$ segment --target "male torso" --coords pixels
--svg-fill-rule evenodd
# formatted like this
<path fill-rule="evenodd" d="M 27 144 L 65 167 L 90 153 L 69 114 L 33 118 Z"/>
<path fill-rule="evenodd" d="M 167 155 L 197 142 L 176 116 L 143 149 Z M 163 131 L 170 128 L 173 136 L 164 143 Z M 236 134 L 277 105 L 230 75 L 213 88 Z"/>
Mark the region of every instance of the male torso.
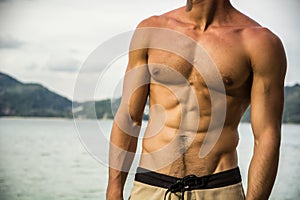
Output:
<path fill-rule="evenodd" d="M 107 192 L 107 199 L 123 199 L 123 188 L 136 151 L 138 136 L 147 95 L 150 99 L 150 119 L 143 141 L 143 151 L 131 199 L 140 199 L 150 195 L 152 199 L 162 199 L 166 193 L 181 183 L 180 191 L 185 192 L 188 175 L 219 177 L 215 178 L 200 177 L 200 182 L 194 181 L 191 187 L 205 187 L 208 191 L 196 190 L 192 191 L 195 197 L 202 200 L 207 193 L 210 199 L 245 199 L 237 166 L 238 124 L 251 100 L 251 125 L 255 142 L 253 154 L 248 172 L 247 199 L 268 199 L 276 177 L 279 158 L 284 91 L 284 82 L 286 70 L 286 58 L 283 46 L 279 38 L 270 31 L 242 14 L 232 7 L 229 0 L 187 0 L 187 12 L 182 7 L 158 17 L 152 17 L 141 22 L 138 27 L 150 30 L 134 36 L 125 77 L 121 103 L 113 124 L 111 137 L 109 177 Z M 233 186 L 236 190 L 228 198 L 228 190 L 232 191 Z M 223 187 L 215 191 L 221 181 Z M 146 171 L 146 177 L 139 175 Z M 184 177 L 179 183 L 177 177 Z"/>
<path fill-rule="evenodd" d="M 212 62 L 202 67 L 213 67 L 211 63 L 216 67 L 220 74 L 225 91 L 220 91 L 205 80 L 210 76 L 210 71 L 202 72 L 193 65 L 197 62 L 197 53 L 182 41 L 172 41 L 177 45 L 181 45 L 185 55 L 191 55 L 192 58 L 188 61 L 181 56 L 161 49 L 149 48 L 147 62 L 151 80 L 149 89 L 150 105 L 150 121 L 143 142 L 143 152 L 140 165 L 145 168 L 165 174 L 177 177 L 182 177 L 189 174 L 194 174 L 198 176 L 215 173 L 237 167 L 237 160 L 236 149 L 239 138 L 237 128 L 240 120 L 250 101 L 252 74 L 251 64 L 248 56 L 246 35 L 259 29 L 259 25 L 232 8 L 223 21 L 210 26 L 204 30 L 200 27 L 188 21 L 187 13 L 183 7 L 166 14 L 146 20 L 146 27 L 152 27 L 172 30 L 185 35 L 193 39 L 206 51 Z M 221 110 L 222 102 L 211 100 L 211 93 L 219 93 L 220 97 L 219 101 L 226 99 L 226 116 L 217 116 L 212 120 L 212 109 L 216 110 L 220 109 L 220 115 L 224 114 Z M 204 156 L 200 157 L 200 148 L 211 144 L 213 148 Z M 219 131 L 220 137 L 204 140 L 209 133 L 218 135 Z M 214 128 L 209 126 L 214 122 Z M 150 42 L 156 39 L 150 38 Z"/>

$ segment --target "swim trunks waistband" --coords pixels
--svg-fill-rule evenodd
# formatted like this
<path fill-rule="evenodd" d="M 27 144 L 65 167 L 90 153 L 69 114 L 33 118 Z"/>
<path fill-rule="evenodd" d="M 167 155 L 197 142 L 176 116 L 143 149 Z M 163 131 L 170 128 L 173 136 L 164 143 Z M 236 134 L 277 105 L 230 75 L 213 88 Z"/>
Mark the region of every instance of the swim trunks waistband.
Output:
<path fill-rule="evenodd" d="M 175 191 L 177 187 L 184 187 L 188 190 L 201 189 L 209 189 L 223 187 L 239 183 L 241 182 L 241 178 L 240 171 L 238 167 L 233 169 L 209 175 L 198 177 L 194 175 L 189 175 L 182 178 L 179 178 L 159 173 L 142 168 L 138 166 L 137 171 L 135 177 L 135 181 L 136 181 L 150 185 L 163 188 L 170 189 L 170 186 L 175 187 Z"/>

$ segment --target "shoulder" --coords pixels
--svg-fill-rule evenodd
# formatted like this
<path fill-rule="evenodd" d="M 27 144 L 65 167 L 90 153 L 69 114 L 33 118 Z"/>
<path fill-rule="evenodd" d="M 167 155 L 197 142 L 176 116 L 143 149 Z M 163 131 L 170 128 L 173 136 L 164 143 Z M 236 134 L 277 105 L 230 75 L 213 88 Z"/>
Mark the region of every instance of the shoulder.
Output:
<path fill-rule="evenodd" d="M 175 21 L 177 21 L 177 19 L 179 15 L 182 15 L 182 9 L 184 8 L 178 8 L 180 9 L 173 10 L 168 12 L 161 15 L 155 15 L 145 19 L 140 22 L 137 27 L 139 28 L 152 27 L 168 27 L 169 24 Z"/>
<path fill-rule="evenodd" d="M 249 27 L 244 29 L 243 33 L 243 37 L 247 46 L 250 48 L 255 48 L 260 47 L 264 49 L 266 48 L 278 47 L 282 46 L 282 43 L 279 37 L 267 28 L 259 26 L 252 26 L 254 27 Z"/>
<path fill-rule="evenodd" d="M 158 22 L 159 20 L 159 16 L 153 16 L 149 17 L 145 19 L 144 19 L 138 24 L 137 28 L 144 28 L 151 27 L 155 26 Z"/>
<path fill-rule="evenodd" d="M 167 21 L 168 20 L 167 17 L 161 15 L 159 16 L 155 15 L 157 16 L 152 16 L 143 20 L 138 24 L 137 28 L 145 28 L 158 27 L 162 27 Z"/>
<path fill-rule="evenodd" d="M 166 24 L 168 23 L 168 19 L 165 15 L 162 15 L 158 16 L 152 16 L 145 19 L 140 22 L 139 23 L 136 28 L 134 32 L 134 34 L 131 41 L 130 49 L 148 49 L 145 47 L 149 47 L 150 43 L 153 42 L 153 39 L 155 35 L 164 33 L 166 32 L 162 32 L 163 28 L 167 28 Z"/>
<path fill-rule="evenodd" d="M 286 57 L 284 47 L 279 37 L 267 28 L 259 26 L 260 27 L 251 27 L 244 30 L 244 41 L 251 64 L 253 70 L 260 71 L 270 71 L 268 72 L 280 71 L 284 72 L 286 67 Z"/>
<path fill-rule="evenodd" d="M 275 34 L 267 28 L 259 26 L 255 27 L 251 27 L 247 28 L 243 31 L 243 39 L 249 56 L 252 57 L 258 57 L 265 56 L 266 58 L 269 56 L 273 57 L 274 56 L 280 56 L 282 57 L 284 53 L 284 48 L 281 39 Z"/>
<path fill-rule="evenodd" d="M 278 36 L 273 33 L 272 31 L 267 28 L 262 26 L 257 22 L 253 19 L 242 13 L 238 11 L 234 13 L 234 20 L 231 22 L 234 24 L 233 27 L 235 26 L 240 27 L 240 30 L 242 30 L 242 36 L 243 42 L 246 46 L 251 48 L 259 46 L 263 46 L 267 48 L 274 45 L 279 45 L 280 47 L 281 42 Z"/>

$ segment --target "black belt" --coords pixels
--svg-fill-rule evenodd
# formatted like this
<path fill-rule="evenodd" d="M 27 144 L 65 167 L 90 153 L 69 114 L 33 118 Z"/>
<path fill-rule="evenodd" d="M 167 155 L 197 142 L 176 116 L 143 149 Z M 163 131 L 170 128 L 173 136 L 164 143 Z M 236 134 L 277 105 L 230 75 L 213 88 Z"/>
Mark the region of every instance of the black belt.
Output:
<path fill-rule="evenodd" d="M 238 167 L 233 169 L 221 172 L 214 174 L 198 177 L 194 175 L 189 175 L 182 178 L 173 177 L 144 169 L 139 167 L 135 176 L 135 181 L 141 182 L 150 185 L 167 189 L 165 196 L 166 199 L 168 193 L 172 193 L 181 192 L 182 194 L 182 200 L 184 200 L 184 192 L 193 190 L 198 189 L 210 189 L 214 188 L 223 187 L 239 183 L 241 182 L 241 178 L 240 171 Z"/>

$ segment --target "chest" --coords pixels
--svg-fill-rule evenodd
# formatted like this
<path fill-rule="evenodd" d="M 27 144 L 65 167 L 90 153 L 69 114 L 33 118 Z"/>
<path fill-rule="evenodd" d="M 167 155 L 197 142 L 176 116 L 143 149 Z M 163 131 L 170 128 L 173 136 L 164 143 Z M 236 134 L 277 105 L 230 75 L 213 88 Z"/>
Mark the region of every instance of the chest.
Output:
<path fill-rule="evenodd" d="M 185 31 L 182 35 L 178 34 L 161 34 L 160 38 L 154 40 L 155 45 L 152 45 L 157 48 L 150 48 L 148 52 L 148 64 L 150 73 L 153 81 L 159 82 L 165 84 L 178 84 L 188 82 L 192 85 L 199 86 L 206 86 L 209 80 L 213 81 L 214 79 L 219 78 L 222 80 L 226 89 L 231 89 L 239 87 L 246 83 L 251 73 L 251 68 L 244 49 L 243 48 L 243 41 L 237 32 L 217 32 L 198 35 L 196 31 Z"/>

